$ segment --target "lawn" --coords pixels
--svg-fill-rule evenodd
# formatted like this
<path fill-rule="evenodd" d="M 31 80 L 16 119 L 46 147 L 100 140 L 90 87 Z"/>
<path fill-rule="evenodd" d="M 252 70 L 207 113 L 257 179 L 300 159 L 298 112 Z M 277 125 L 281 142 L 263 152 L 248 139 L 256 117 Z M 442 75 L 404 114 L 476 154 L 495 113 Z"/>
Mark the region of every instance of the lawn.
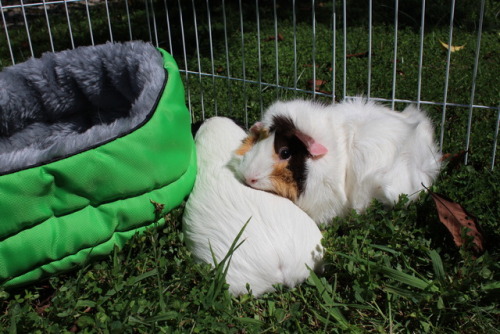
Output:
<path fill-rule="evenodd" d="M 422 104 L 436 125 L 436 140 L 442 139 L 443 153 L 458 154 L 464 149 L 469 116 L 472 120 L 468 165 L 461 157 L 446 164 L 432 190 L 452 198 L 476 218 L 485 240 L 485 253 L 475 254 L 470 238 L 462 247 L 456 247 L 450 234 L 440 221 L 430 194 L 422 194 L 419 200 L 408 205 L 404 196 L 393 210 L 374 202 L 364 215 L 353 212 L 323 228 L 326 270 L 293 289 L 277 287 L 277 291 L 256 299 L 248 295 L 231 297 L 224 286 L 220 269 L 195 262 L 184 245 L 181 224 L 182 206 L 167 214 L 157 227 L 135 237 L 122 249 L 117 249 L 107 257 L 96 259 L 73 271 L 15 290 L 0 290 L 0 332 L 37 333 L 79 332 L 84 333 L 258 332 L 437 333 L 500 333 L 500 225 L 500 175 L 498 166 L 490 168 L 498 109 L 467 108 L 470 99 L 477 33 L 477 13 L 462 1 L 457 7 L 453 45 L 465 45 L 464 49 L 451 54 L 448 101 L 443 122 L 443 105 Z M 262 109 L 277 98 L 312 97 L 310 79 L 319 79 L 317 99 L 327 101 L 353 95 L 367 94 L 368 42 L 366 4 L 356 1 L 349 11 L 346 54 L 355 56 L 343 59 L 344 39 L 342 33 L 341 4 L 337 4 L 336 35 L 332 31 L 332 6 L 327 4 L 316 6 L 317 21 L 313 32 L 310 6 L 299 7 L 301 14 L 294 29 L 285 1 L 280 1 L 277 30 L 282 37 L 277 42 L 271 3 L 264 2 L 260 11 L 260 36 L 256 35 L 255 6 L 244 4 L 243 49 L 238 2 L 229 0 L 225 8 L 212 3 L 213 63 L 215 77 L 185 74 L 186 100 L 195 120 L 216 115 L 230 116 L 248 125 L 260 118 Z M 447 42 L 449 17 L 438 14 L 450 10 L 430 3 L 426 24 L 420 100 L 442 102 L 447 54 L 440 41 Z M 192 11 L 189 3 L 182 3 L 187 46 L 185 59 L 179 39 L 168 41 L 166 21 L 158 13 L 164 13 L 164 3 L 157 3 L 158 44 L 173 53 L 181 68 L 212 74 L 212 63 L 205 3 L 197 8 L 200 48 L 196 50 Z M 394 31 L 390 7 L 375 6 L 373 19 L 370 96 L 385 99 L 393 97 Z M 417 100 L 420 39 L 419 18 L 409 15 L 409 3 L 401 6 L 396 64 L 396 99 Z M 497 107 L 499 100 L 500 43 L 498 28 L 493 21 L 499 6 L 487 0 L 474 104 Z M 129 1 L 133 38 L 150 39 L 143 1 Z M 75 46 L 90 44 L 84 6 L 69 11 Z M 46 26 L 44 16 L 30 13 L 34 55 L 51 49 L 46 30 L 33 28 Z M 127 18 L 122 3 L 111 2 L 113 39 L 130 40 Z M 16 63 L 31 55 L 24 27 L 20 22 L 9 29 Z M 56 50 L 71 47 L 66 15 L 53 15 L 50 20 Z M 110 39 L 104 6 L 94 6 L 91 11 L 95 43 Z M 170 30 L 176 36 L 180 34 L 177 2 L 169 2 Z M 2 67 L 10 64 L 11 58 L 4 35 L 0 35 L 0 59 Z M 221 17 L 225 12 L 228 19 L 226 34 Z M 404 103 L 395 103 L 397 109 L 404 107 Z"/>

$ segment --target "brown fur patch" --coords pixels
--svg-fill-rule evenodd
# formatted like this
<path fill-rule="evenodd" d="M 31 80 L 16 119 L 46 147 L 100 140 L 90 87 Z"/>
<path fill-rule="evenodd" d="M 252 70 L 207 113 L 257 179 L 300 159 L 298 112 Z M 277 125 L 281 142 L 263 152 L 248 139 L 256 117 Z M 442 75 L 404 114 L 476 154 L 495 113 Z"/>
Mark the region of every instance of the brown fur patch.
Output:
<path fill-rule="evenodd" d="M 291 170 L 287 168 L 288 161 L 282 161 L 276 163 L 273 171 L 270 177 L 270 179 L 273 185 L 275 193 L 281 196 L 289 199 L 294 202 L 298 199 L 299 191 L 297 183 L 293 176 L 293 174 Z M 277 154 L 276 156 L 276 162 L 278 159 Z"/>
<path fill-rule="evenodd" d="M 248 136 L 244 139 L 243 140 L 241 145 L 236 149 L 235 154 L 240 155 L 244 155 L 249 151 L 250 151 L 255 144 L 259 141 L 265 139 L 270 136 L 269 135 L 269 131 L 266 129 L 262 128 L 255 132 L 250 132 Z"/>

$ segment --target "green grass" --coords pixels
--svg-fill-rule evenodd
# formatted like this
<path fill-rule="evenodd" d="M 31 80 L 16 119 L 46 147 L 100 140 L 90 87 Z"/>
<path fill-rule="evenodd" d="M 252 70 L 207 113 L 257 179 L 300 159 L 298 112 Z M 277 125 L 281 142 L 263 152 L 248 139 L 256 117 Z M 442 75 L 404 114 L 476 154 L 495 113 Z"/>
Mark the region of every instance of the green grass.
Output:
<path fill-rule="evenodd" d="M 123 249 L 86 264 L 79 269 L 15 290 L 0 290 L 0 332 L 21 333 L 59 333 L 63 332 L 100 333 L 222 332 L 245 333 L 263 332 L 392 333 L 498 333 L 500 322 L 499 169 L 490 170 L 492 145 L 497 110 L 474 108 L 469 165 L 443 171 L 432 190 L 449 195 L 477 217 L 486 241 L 486 252 L 479 256 L 472 254 L 470 242 L 458 250 L 451 237 L 439 221 L 430 197 L 426 195 L 407 206 L 405 197 L 390 211 L 375 202 L 365 214 L 352 213 L 324 228 L 325 270 L 294 289 L 277 287 L 277 291 L 256 299 L 250 296 L 230 297 L 223 282 L 223 265 L 213 268 L 195 262 L 184 245 L 181 227 L 182 206 L 165 216 L 165 224 L 133 238 Z M 262 97 L 263 108 L 277 98 L 310 97 L 309 93 L 216 78 L 189 75 L 186 83 L 194 119 L 200 119 L 202 93 L 206 116 L 225 115 L 250 123 L 260 118 Z M 285 39 L 278 43 L 279 85 L 307 90 L 312 74 L 310 11 L 304 10 L 297 27 L 298 81 L 294 83 L 293 54 L 293 30 L 288 19 L 280 19 L 278 29 Z M 455 45 L 467 45 L 463 50 L 452 54 L 448 102 L 468 104 L 475 47 L 477 13 L 462 6 L 456 14 Z M 439 46 L 439 40 L 447 41 L 447 19 L 437 14 L 439 5 L 432 4 L 426 29 L 421 99 L 442 102 L 447 53 Z M 392 97 L 393 33 L 390 14 L 384 15 L 383 7 L 376 7 L 374 19 L 371 95 L 382 98 Z M 490 18 L 496 14 L 494 3 L 487 1 L 486 23 L 482 41 L 475 103 L 490 106 L 498 105 L 499 40 L 497 28 Z M 318 12 L 316 54 L 316 76 L 326 82 L 323 90 L 343 96 L 342 50 L 343 46 L 339 20 L 336 42 L 336 77 L 329 69 L 332 65 L 331 6 Z M 398 51 L 396 98 L 416 99 L 419 34 L 408 14 L 402 15 Z M 443 152 L 455 153 L 464 148 L 469 108 L 447 107 L 443 137 Z M 263 83 L 275 84 L 275 43 L 263 41 L 274 34 L 271 10 L 261 3 L 261 42 Z M 242 78 L 242 55 L 238 16 L 230 15 L 238 9 L 237 2 L 227 2 L 228 24 L 229 65 L 231 77 Z M 248 80 L 258 79 L 257 40 L 254 30 L 254 8 L 245 4 L 245 75 Z M 357 15 L 353 7 L 348 33 L 347 54 L 367 51 L 367 31 L 362 4 Z M 347 62 L 347 96 L 366 92 L 367 58 L 350 58 Z M 216 75 L 227 75 L 223 31 L 220 6 L 213 6 Z M 142 2 L 131 1 L 133 38 L 149 39 Z M 128 40 L 128 25 L 123 16 L 123 4 L 111 2 L 114 38 L 118 40 Z M 57 50 L 70 47 L 65 16 L 50 16 Z M 72 25 L 76 45 L 89 44 L 88 27 L 81 10 L 72 10 Z M 96 42 L 104 42 L 109 35 L 102 5 L 91 11 Z M 24 28 L 10 28 L 17 63 L 29 56 Z M 201 70 L 210 74 L 211 66 L 203 10 L 200 6 Z M 31 24 L 36 55 L 50 48 L 46 31 Z M 189 43 L 194 42 L 189 6 L 185 5 L 185 28 Z M 443 107 L 424 106 L 439 128 Z M 196 48 L 188 47 L 188 69 L 198 71 Z M 182 69 L 185 61 L 177 40 L 173 42 L 173 53 Z M 1 48 L 0 56 L 3 65 L 10 63 L 8 50 Z M 41 27 L 45 21 L 43 17 L 29 17 Z M 176 3 L 169 2 L 171 15 L 176 16 Z M 168 43 L 164 34 L 160 36 L 160 45 L 167 48 Z M 172 25 L 173 32 L 178 33 L 179 25 Z M 278 16 L 287 16 L 284 8 Z M 163 9 L 160 1 L 156 13 Z"/>

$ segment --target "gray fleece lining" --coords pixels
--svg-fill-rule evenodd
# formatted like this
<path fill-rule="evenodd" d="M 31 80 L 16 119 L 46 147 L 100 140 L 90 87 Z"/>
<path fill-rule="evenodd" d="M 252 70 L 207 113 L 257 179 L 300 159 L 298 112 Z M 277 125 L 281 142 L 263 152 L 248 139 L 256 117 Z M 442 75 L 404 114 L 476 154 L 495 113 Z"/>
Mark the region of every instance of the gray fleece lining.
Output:
<path fill-rule="evenodd" d="M 85 47 L 54 53 L 46 53 L 39 59 L 31 59 L 23 63 L 5 68 L 0 74 L 0 175 L 6 173 L 67 156 L 124 134 L 141 124 L 152 110 L 162 90 L 166 73 L 163 68 L 162 56 L 152 45 L 142 42 L 128 42 Z"/>

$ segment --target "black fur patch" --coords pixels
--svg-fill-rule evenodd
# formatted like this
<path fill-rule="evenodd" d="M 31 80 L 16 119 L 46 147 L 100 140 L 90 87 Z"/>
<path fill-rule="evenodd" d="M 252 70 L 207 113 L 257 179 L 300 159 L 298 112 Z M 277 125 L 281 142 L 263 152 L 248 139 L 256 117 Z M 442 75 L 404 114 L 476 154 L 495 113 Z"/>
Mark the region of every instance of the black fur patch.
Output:
<path fill-rule="evenodd" d="M 293 177 L 297 184 L 298 190 L 298 196 L 302 193 L 305 186 L 307 172 L 306 167 L 306 159 L 310 158 L 311 156 L 304 143 L 295 136 L 296 128 L 293 122 L 290 118 L 282 116 L 274 116 L 272 124 L 270 128 L 270 131 L 275 133 L 274 150 L 279 155 L 280 148 L 286 146 L 291 151 L 291 157 L 289 158 L 287 167 L 292 173 Z"/>

